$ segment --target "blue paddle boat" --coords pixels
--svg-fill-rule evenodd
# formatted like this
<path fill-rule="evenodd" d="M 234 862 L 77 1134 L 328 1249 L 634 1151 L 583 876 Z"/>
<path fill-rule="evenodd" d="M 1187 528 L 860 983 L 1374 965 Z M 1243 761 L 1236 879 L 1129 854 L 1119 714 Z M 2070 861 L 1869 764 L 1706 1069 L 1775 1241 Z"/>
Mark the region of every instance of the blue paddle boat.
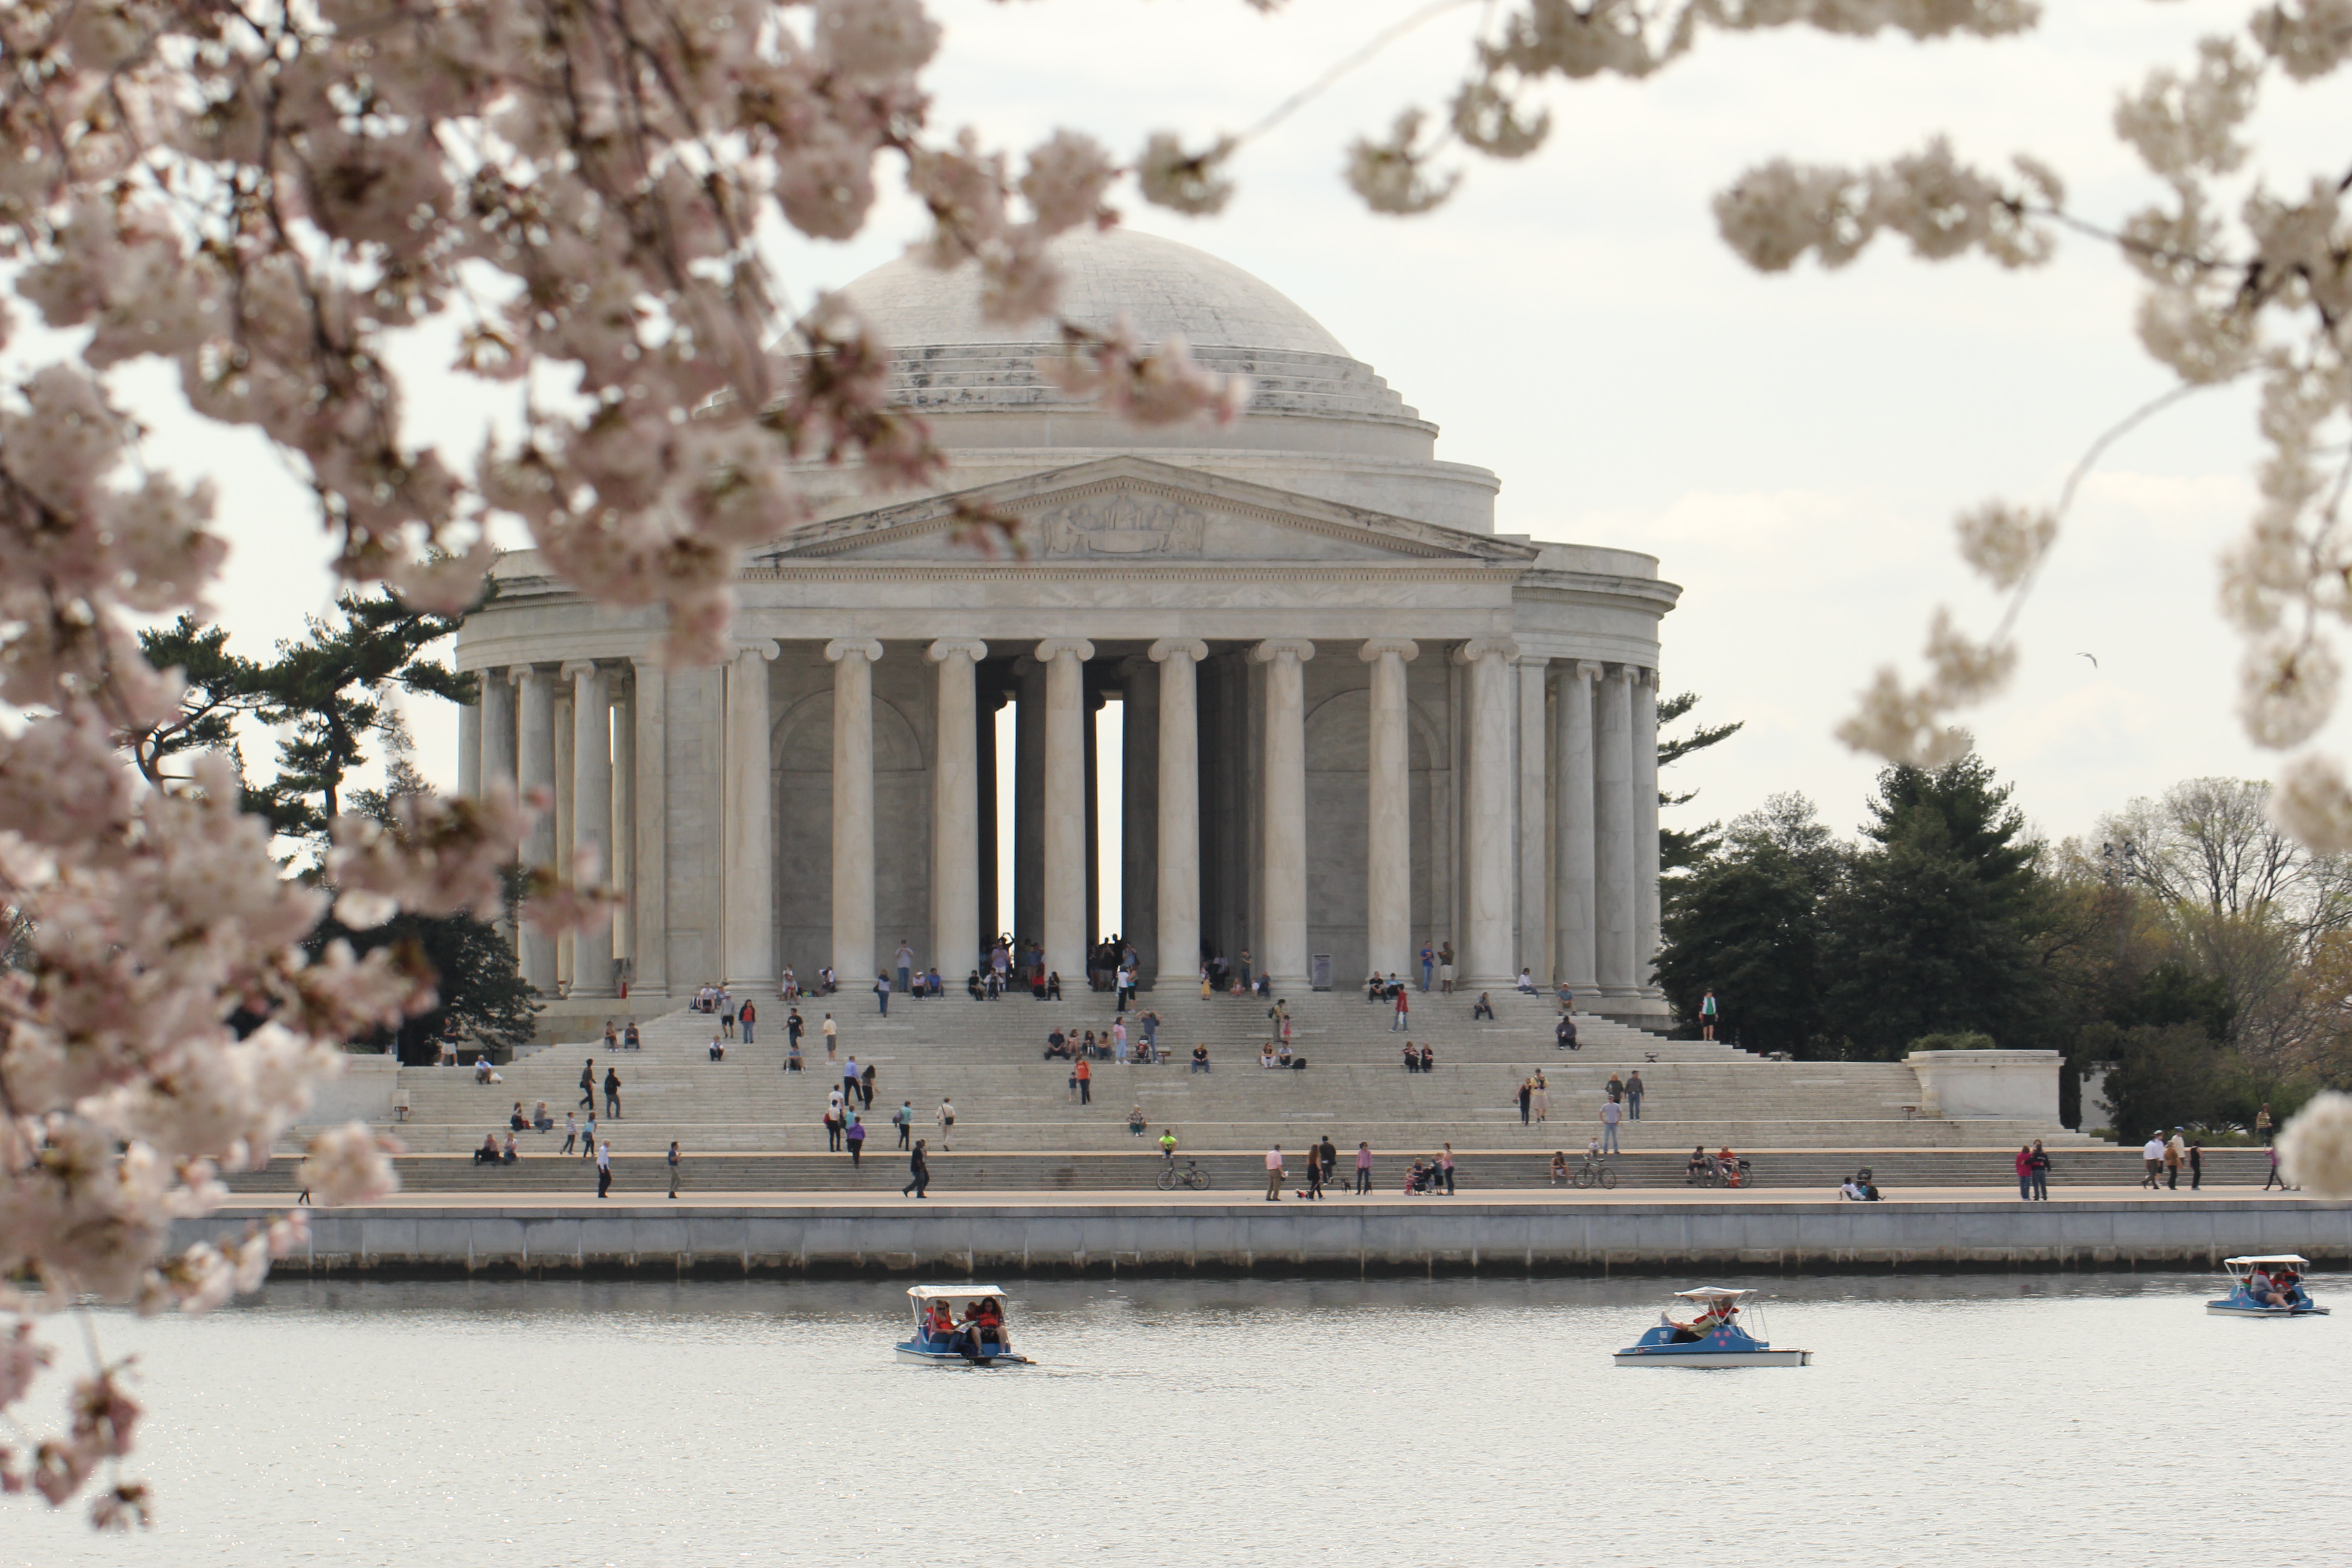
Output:
<path fill-rule="evenodd" d="M 1773 1349 L 1761 1336 L 1761 1308 L 1743 1304 L 1757 1292 L 1719 1287 L 1701 1287 L 1673 1293 L 1699 1310 L 1689 1321 L 1677 1321 L 1667 1312 L 1633 1345 L 1616 1352 L 1612 1360 L 1620 1366 L 1703 1368 L 1747 1366 L 1802 1366 L 1810 1363 L 1810 1351 Z"/>
<path fill-rule="evenodd" d="M 2315 1303 L 2301 1280 L 2309 1262 L 2297 1255 L 2249 1255 L 2222 1260 L 2233 1285 L 2228 1297 L 2207 1302 L 2208 1314 L 2248 1318 L 2290 1318 L 2328 1314 L 2331 1309 Z"/>
<path fill-rule="evenodd" d="M 895 1346 L 898 1360 L 929 1365 L 990 1367 L 1034 1364 L 1013 1352 L 1004 1322 L 1005 1292 L 989 1285 L 945 1286 L 919 1285 L 908 1290 L 913 1315 L 912 1336 Z M 957 1315 L 959 1307 L 965 1309 L 960 1320 Z"/>

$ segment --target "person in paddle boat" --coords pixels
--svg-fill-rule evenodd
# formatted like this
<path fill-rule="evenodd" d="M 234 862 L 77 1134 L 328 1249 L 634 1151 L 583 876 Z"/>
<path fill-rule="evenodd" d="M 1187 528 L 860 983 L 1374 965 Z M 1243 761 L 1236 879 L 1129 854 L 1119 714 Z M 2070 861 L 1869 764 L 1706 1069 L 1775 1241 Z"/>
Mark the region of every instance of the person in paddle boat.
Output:
<path fill-rule="evenodd" d="M 967 1310 L 963 1327 L 963 1354 L 974 1359 L 1001 1351 L 1003 1346 L 1003 1330 L 1004 1320 L 1002 1303 L 992 1297 L 984 1297 L 974 1300 Z"/>
<path fill-rule="evenodd" d="M 1681 1343 L 1693 1342 L 1704 1339 L 1716 1329 L 1734 1325 L 1738 1310 L 1735 1299 L 1726 1297 L 1708 1300 L 1704 1310 L 1689 1322 L 1674 1322 L 1673 1342 Z"/>
<path fill-rule="evenodd" d="M 924 1322 L 926 1341 L 933 1342 L 939 1348 L 945 1348 L 959 1337 L 952 1309 L 945 1300 L 934 1300 L 929 1305 Z"/>

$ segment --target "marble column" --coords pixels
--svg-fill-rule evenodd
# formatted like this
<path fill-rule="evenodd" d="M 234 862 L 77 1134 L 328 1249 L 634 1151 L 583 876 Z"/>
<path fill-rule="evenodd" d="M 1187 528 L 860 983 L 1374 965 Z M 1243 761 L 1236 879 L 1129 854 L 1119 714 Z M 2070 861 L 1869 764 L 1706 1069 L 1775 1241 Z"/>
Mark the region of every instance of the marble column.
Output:
<path fill-rule="evenodd" d="M 1654 968 L 1660 940 L 1660 863 L 1657 740 L 1657 671 L 1635 671 L 1632 690 L 1631 757 L 1631 808 L 1635 910 L 1633 972 L 1635 984 L 1650 994 L 1656 994 Z"/>
<path fill-rule="evenodd" d="M 635 859 L 635 686 L 616 670 L 612 672 L 614 698 L 610 728 L 613 762 L 613 808 L 610 826 L 611 881 L 620 896 L 613 916 L 612 946 L 618 977 L 631 981 L 630 989 L 634 990 Z"/>
<path fill-rule="evenodd" d="M 1466 673 L 1467 784 L 1464 802 L 1464 900 L 1458 966 L 1463 980 L 1473 990 L 1508 984 L 1513 979 L 1514 739 L 1515 708 L 1507 669 L 1519 650 L 1509 639 L 1480 638 L 1460 645 L 1452 656 Z"/>
<path fill-rule="evenodd" d="M 980 950 L 980 757 L 975 665 L 987 655 L 986 643 L 974 639 L 944 638 L 930 643 L 926 654 L 937 666 L 936 754 L 934 767 L 931 961 L 950 984 L 960 984 Z"/>
<path fill-rule="evenodd" d="M 572 845 L 575 802 L 575 723 L 570 678 L 559 668 L 557 679 L 551 685 L 554 742 L 555 846 L 554 865 L 567 880 L 572 875 L 570 855 Z M 556 981 L 558 991 L 568 994 L 578 979 L 575 963 L 578 943 L 575 933 L 564 932 L 556 939 Z"/>
<path fill-rule="evenodd" d="M 474 703 L 458 705 L 458 764 L 457 793 L 461 797 L 478 798 L 482 795 L 482 750 L 484 712 L 483 701 L 489 681 L 485 676 L 478 683 L 480 689 Z"/>
<path fill-rule="evenodd" d="M 1359 657 L 1370 667 L 1368 761 L 1367 948 L 1369 967 L 1383 973 L 1412 974 L 1415 952 L 1412 938 L 1410 715 L 1406 665 L 1418 657 L 1418 644 L 1407 638 L 1373 638 L 1362 644 Z"/>
<path fill-rule="evenodd" d="M 1517 661 L 1517 861 L 1515 869 L 1518 963 L 1540 984 L 1549 982 L 1552 946 L 1549 931 L 1549 864 L 1546 686 L 1549 659 L 1540 657 L 1523 657 Z"/>
<path fill-rule="evenodd" d="M 586 851 L 594 858 L 590 879 L 604 884 L 612 879 L 613 759 L 611 750 L 611 675 L 594 661 L 576 661 L 563 665 L 562 673 L 572 680 L 573 725 L 572 852 Z M 611 921 L 575 935 L 572 994 L 597 997 L 614 994 L 613 935 Z"/>
<path fill-rule="evenodd" d="M 824 654 L 835 666 L 832 784 L 832 963 L 844 991 L 870 990 L 877 969 L 875 944 L 876 867 L 872 664 L 884 654 L 880 642 L 868 638 L 839 638 L 826 644 Z"/>
<path fill-rule="evenodd" d="M 1635 959 L 1637 908 L 1633 799 L 1633 790 L 1632 672 L 1627 666 L 1608 666 L 1596 692 L 1594 793 L 1596 976 L 1600 992 L 1613 998 L 1632 995 L 1638 984 Z"/>
<path fill-rule="evenodd" d="M 1555 734 L 1558 841 L 1555 845 L 1556 975 L 1580 997 L 1589 998 L 1598 984 L 1595 936 L 1595 835 L 1594 684 L 1601 667 L 1583 660 L 1562 664 L 1557 681 Z"/>
<path fill-rule="evenodd" d="M 547 673 L 532 666 L 520 666 L 512 671 L 517 690 L 519 783 L 523 792 L 544 791 L 538 817 L 524 841 L 522 858 L 526 868 L 552 868 L 557 859 L 556 824 L 552 808 L 556 759 L 552 683 Z M 521 976 L 544 995 L 553 995 L 557 983 L 557 944 L 554 936 L 525 924 L 520 936 Z"/>
<path fill-rule="evenodd" d="M 1199 973 L 1201 935 L 1200 738 L 1198 722 L 1197 667 L 1209 654 L 1201 639 L 1162 638 L 1150 645 L 1149 657 L 1159 664 L 1159 728 L 1157 973 L 1179 985 L 1191 982 Z"/>
<path fill-rule="evenodd" d="M 635 846 L 631 871 L 633 992 L 657 996 L 668 994 L 667 947 L 667 675 L 656 658 L 635 658 L 631 714 L 634 741 L 633 830 Z"/>
<path fill-rule="evenodd" d="M 1043 921 L 1046 972 L 1059 975 L 1066 994 L 1085 987 L 1085 950 L 1087 943 L 1084 739 L 1086 731 L 1084 663 L 1094 657 L 1093 644 L 1081 638 L 1055 637 L 1038 643 L 1033 656 L 1045 673 L 1043 774 Z"/>
<path fill-rule="evenodd" d="M 780 652 L 775 642 L 763 640 L 740 647 L 727 670 L 725 752 L 723 773 L 724 837 L 723 842 L 725 983 L 734 994 L 772 994 L 776 970 L 773 922 L 772 733 L 768 662 Z M 845 986 L 856 983 L 855 974 L 843 974 Z"/>
<path fill-rule="evenodd" d="M 1305 764 L 1303 664 L 1314 657 L 1315 645 L 1307 639 L 1276 637 L 1255 646 L 1251 658 L 1265 666 L 1262 795 L 1261 926 L 1256 966 L 1279 986 L 1300 986 L 1307 980 L 1306 768 Z"/>
<path fill-rule="evenodd" d="M 1013 802 L 1013 906 L 1016 967 L 1023 963 L 1029 944 L 1043 944 L 1045 927 L 1045 866 L 1047 683 L 1045 669 L 1036 659 L 1024 658 L 1015 660 Z"/>
<path fill-rule="evenodd" d="M 1121 907 L 1117 912 L 1118 929 L 1138 955 L 1138 984 L 1143 989 L 1152 989 L 1157 982 L 1159 952 L 1157 936 L 1159 672 L 1147 658 L 1130 658 L 1119 664 L 1123 709 L 1120 826 Z"/>
<path fill-rule="evenodd" d="M 516 694 L 513 672 L 502 668 L 481 671 L 480 782 L 484 791 L 501 782 L 512 789 L 517 785 L 517 748 Z"/>

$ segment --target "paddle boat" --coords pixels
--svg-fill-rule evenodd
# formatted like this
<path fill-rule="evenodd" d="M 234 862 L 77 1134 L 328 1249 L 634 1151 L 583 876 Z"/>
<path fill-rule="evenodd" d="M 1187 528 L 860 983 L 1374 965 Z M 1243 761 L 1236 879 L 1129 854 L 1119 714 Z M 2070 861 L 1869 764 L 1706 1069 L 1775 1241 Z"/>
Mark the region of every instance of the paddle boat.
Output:
<path fill-rule="evenodd" d="M 919 1285 L 908 1289 L 913 1318 L 912 1336 L 895 1346 L 898 1360 L 921 1364 L 989 1367 L 1034 1364 L 1028 1358 L 1013 1353 L 1003 1319 L 1006 1293 L 991 1285 L 941 1286 Z M 975 1327 L 970 1324 L 970 1310 L 983 1303 L 994 1305 L 995 1323 Z M 944 1334 L 939 1331 L 937 1308 L 954 1327 Z M 957 1318 L 959 1308 L 967 1308 L 963 1321 Z"/>
<path fill-rule="evenodd" d="M 2329 1314 L 2330 1309 L 2315 1303 L 2299 1278 L 2310 1268 L 2307 1260 L 2297 1255 L 2249 1255 L 2222 1260 L 2233 1285 L 2228 1297 L 2207 1302 L 2208 1314 L 2255 1318 L 2284 1318 Z M 2272 1305 L 2266 1298 L 2283 1294 L 2287 1305 Z"/>
<path fill-rule="evenodd" d="M 1698 1287 L 1673 1294 L 1700 1310 L 1689 1323 L 1676 1322 L 1668 1312 L 1633 1345 L 1616 1352 L 1612 1360 L 1620 1366 L 1706 1368 L 1746 1366 L 1802 1366 L 1810 1363 L 1810 1351 L 1773 1349 L 1759 1333 L 1763 1328 L 1759 1307 L 1741 1304 L 1758 1292 L 1720 1287 Z"/>

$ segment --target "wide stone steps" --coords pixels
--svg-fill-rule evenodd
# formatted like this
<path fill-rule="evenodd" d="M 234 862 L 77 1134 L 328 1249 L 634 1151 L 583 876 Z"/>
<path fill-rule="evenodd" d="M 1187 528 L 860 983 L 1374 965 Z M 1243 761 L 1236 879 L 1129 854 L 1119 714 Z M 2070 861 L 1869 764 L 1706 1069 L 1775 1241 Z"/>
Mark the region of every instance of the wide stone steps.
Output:
<path fill-rule="evenodd" d="M 1969 1186 L 2014 1191 L 2013 1151 L 2000 1148 L 1750 1150 L 1754 1190 L 1830 1189 L 1861 1165 L 1890 1196 L 1910 1189 Z M 681 1186 L 688 1191 L 739 1193 L 851 1192 L 893 1194 L 908 1181 L 908 1159 L 886 1140 L 854 1166 L 845 1154 L 688 1152 L 681 1167 Z M 1021 1192 L 1150 1190 L 1161 1165 L 1156 1153 L 934 1152 L 930 1159 L 934 1190 Z M 411 1155 L 398 1161 L 405 1191 L 584 1194 L 595 1187 L 593 1164 L 575 1159 L 529 1154 L 513 1166 L 478 1166 L 462 1155 Z M 1549 1186 L 1549 1154 L 1458 1148 L 1456 1186 L 1462 1192 Z M 2130 1185 L 2141 1173 L 2137 1151 L 2094 1147 L 2053 1147 L 2052 1196 L 2063 1199 L 2070 1187 Z M 1607 1160 L 1622 1191 L 1685 1187 L 1682 1152 L 1636 1152 Z M 1242 1152 L 1179 1154 L 1210 1173 L 1214 1193 L 1241 1196 L 1263 1193 L 1263 1153 Z M 2264 1150 L 2227 1148 L 2205 1152 L 2206 1186 L 2260 1186 L 2269 1168 Z M 667 1168 L 658 1154 L 614 1153 L 614 1194 L 630 1198 L 667 1190 Z M 281 1157 L 264 1171 L 233 1173 L 228 1184 L 243 1193 L 295 1191 L 295 1162 Z M 1372 1190 L 1385 1197 L 1399 1190 L 1412 1159 L 1427 1150 L 1376 1148 Z M 1340 1146 L 1339 1181 L 1353 1185 L 1353 1142 Z M 1293 1188 L 1303 1183 L 1303 1163 L 1292 1164 Z M 1725 1202 L 1739 1202 L 1740 1193 L 1723 1192 Z"/>

